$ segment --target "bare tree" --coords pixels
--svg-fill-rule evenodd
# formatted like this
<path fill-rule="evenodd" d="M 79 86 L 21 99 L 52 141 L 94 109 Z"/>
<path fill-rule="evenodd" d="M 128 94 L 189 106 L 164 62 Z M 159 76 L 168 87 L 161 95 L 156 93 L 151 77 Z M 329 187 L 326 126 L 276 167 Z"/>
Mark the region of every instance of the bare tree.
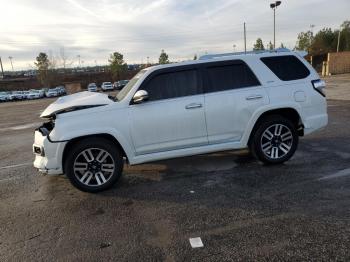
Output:
<path fill-rule="evenodd" d="M 73 63 L 73 61 L 71 60 L 69 60 L 68 56 L 66 54 L 64 46 L 63 45 L 60 49 L 60 54 L 59 58 L 61 63 L 60 63 L 64 70 L 65 73 L 66 71 L 66 69 L 67 67 L 72 65 Z"/>

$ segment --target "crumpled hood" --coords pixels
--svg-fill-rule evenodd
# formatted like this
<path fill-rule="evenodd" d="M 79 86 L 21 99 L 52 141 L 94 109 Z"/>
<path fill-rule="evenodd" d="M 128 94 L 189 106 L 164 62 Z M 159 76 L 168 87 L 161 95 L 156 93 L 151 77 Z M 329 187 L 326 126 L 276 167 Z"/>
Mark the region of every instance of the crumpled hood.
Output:
<path fill-rule="evenodd" d="M 78 110 L 86 108 L 90 108 L 92 107 L 105 105 L 113 103 L 113 102 L 106 94 L 96 93 L 85 91 L 58 98 L 55 102 L 51 103 L 42 113 L 39 117 L 45 118 L 49 117 L 55 114 Z"/>

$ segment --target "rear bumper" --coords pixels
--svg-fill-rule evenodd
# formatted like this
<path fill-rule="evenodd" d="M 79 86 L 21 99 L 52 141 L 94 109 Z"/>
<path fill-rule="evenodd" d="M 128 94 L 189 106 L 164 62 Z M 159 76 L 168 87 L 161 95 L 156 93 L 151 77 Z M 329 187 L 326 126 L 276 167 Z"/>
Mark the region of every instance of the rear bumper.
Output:
<path fill-rule="evenodd" d="M 327 126 L 328 122 L 328 114 L 326 113 L 327 114 L 323 114 L 311 116 L 305 119 L 304 120 L 304 134 L 307 135 L 311 133 Z"/>
<path fill-rule="evenodd" d="M 35 155 L 35 159 L 33 163 L 34 167 L 38 169 L 40 172 L 50 174 L 62 174 L 63 170 L 62 166 L 63 152 L 64 148 L 67 142 L 53 142 L 49 141 L 48 137 L 43 135 L 39 130 L 35 130 L 33 149 Z M 34 150 L 39 148 L 42 150 Z"/>

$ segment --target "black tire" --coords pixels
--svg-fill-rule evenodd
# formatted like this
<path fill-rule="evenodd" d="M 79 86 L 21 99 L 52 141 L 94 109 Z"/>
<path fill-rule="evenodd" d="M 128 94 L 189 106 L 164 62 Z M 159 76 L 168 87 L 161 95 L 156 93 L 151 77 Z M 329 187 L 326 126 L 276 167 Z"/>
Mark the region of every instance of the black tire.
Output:
<path fill-rule="evenodd" d="M 104 138 L 86 138 L 75 143 L 68 154 L 65 163 L 64 170 L 72 185 L 82 191 L 94 193 L 106 190 L 112 187 L 118 180 L 121 177 L 123 169 L 123 157 L 119 148 L 108 140 Z M 98 161 L 99 152 L 108 152 L 103 154 L 107 155 L 106 160 L 102 162 Z M 93 161 L 86 161 L 86 167 L 84 161 L 88 154 L 85 152 L 91 152 Z M 102 169 L 104 165 L 109 167 L 110 171 L 106 172 Z M 112 170 L 111 171 L 112 165 L 114 165 Z M 104 183 L 103 179 L 107 180 Z M 85 178 L 82 177 L 86 174 Z M 76 169 L 83 169 L 79 170 Z"/>
<path fill-rule="evenodd" d="M 254 156 L 259 160 L 266 164 L 280 164 L 290 159 L 294 154 L 297 148 L 299 139 L 298 135 L 297 128 L 290 120 L 279 115 L 272 115 L 265 117 L 258 122 L 253 131 L 249 144 L 250 149 Z M 282 141 L 281 135 L 279 136 L 274 133 L 273 134 L 270 144 L 268 144 L 270 136 L 271 130 L 276 131 L 276 126 L 282 130 L 283 134 L 283 139 L 291 137 L 292 138 L 288 140 Z M 271 150 L 268 149 L 271 145 Z M 289 134 L 288 129 L 290 132 Z"/>

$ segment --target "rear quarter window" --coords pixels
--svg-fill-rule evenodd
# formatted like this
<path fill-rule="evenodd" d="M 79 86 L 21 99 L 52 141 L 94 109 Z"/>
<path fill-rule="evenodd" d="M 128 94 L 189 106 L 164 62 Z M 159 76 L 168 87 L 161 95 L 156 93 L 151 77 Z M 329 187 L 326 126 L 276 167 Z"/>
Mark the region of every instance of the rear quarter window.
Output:
<path fill-rule="evenodd" d="M 281 80 L 283 81 L 287 81 L 303 79 L 309 76 L 310 72 L 308 68 L 296 57 L 292 55 L 288 55 L 286 56 L 282 56 L 266 57 L 260 58 L 263 63 Z"/>

